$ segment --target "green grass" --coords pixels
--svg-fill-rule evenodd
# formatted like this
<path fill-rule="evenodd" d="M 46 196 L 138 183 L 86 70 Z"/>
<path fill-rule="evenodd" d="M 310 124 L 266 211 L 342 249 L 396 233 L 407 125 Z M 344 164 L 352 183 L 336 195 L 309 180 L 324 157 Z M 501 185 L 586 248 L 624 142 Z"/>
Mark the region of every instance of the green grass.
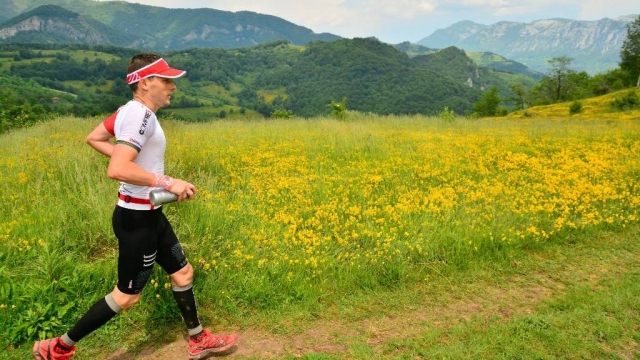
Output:
<path fill-rule="evenodd" d="M 110 90 L 113 86 L 114 82 L 113 80 L 108 80 L 105 85 L 95 85 L 87 86 L 86 81 L 76 80 L 71 80 L 67 81 L 64 81 L 63 84 L 72 86 L 73 87 L 82 90 L 88 90 L 94 92 L 98 89 L 99 89 L 104 92 L 106 92 Z"/>
<path fill-rule="evenodd" d="M 9 70 L 13 63 L 27 63 L 50 62 L 55 59 L 55 55 L 62 52 L 59 50 L 35 50 L 35 54 L 41 54 L 45 57 L 34 58 L 34 59 L 21 60 L 18 62 L 14 62 L 13 57 L 18 53 L 6 51 L 0 55 L 0 70 Z M 82 61 L 86 58 L 90 61 L 94 61 L 98 59 L 101 59 L 108 62 L 119 58 L 118 56 L 101 52 L 89 50 L 70 50 L 63 53 L 69 55 L 77 61 Z"/>
<path fill-rule="evenodd" d="M 241 113 L 241 107 L 229 105 L 224 105 L 222 106 L 204 106 L 192 108 L 168 108 L 164 110 L 165 112 L 179 116 L 183 116 L 192 120 L 195 119 L 201 118 L 205 121 L 215 121 L 219 119 L 218 116 L 220 112 L 224 110 L 227 113 L 226 118 L 231 119 L 255 119 L 264 118 L 261 114 L 253 110 L 246 109 L 244 114 Z"/>
<path fill-rule="evenodd" d="M 12 59 L 2 59 L 2 61 L 0 61 L 0 70 L 5 70 L 9 71 L 12 64 L 29 63 L 50 62 L 55 58 L 53 57 L 44 57 L 46 58 L 24 59 L 17 62 Z"/>
<path fill-rule="evenodd" d="M 262 90 L 258 91 L 258 95 L 262 97 L 265 101 L 267 103 L 272 103 L 276 97 L 281 97 L 285 99 L 288 97 L 284 88 L 280 88 L 282 89 L 268 90 Z"/>
<path fill-rule="evenodd" d="M 222 329 L 237 328 L 240 333 L 251 328 L 253 337 L 245 340 L 247 349 L 240 349 L 233 358 L 248 359 L 416 359 L 637 359 L 640 355 L 640 228 L 635 226 L 620 232 L 605 232 L 575 238 L 573 244 L 554 244 L 538 250 L 521 252 L 507 261 L 491 263 L 478 263 L 463 271 L 445 266 L 423 283 L 384 291 L 361 292 L 345 295 L 330 307 L 313 309 L 296 307 L 255 313 L 249 318 L 223 320 L 216 326 Z M 135 333 L 120 333 L 130 320 L 118 320 L 84 341 L 78 359 L 102 358 L 123 346 L 137 359 L 154 359 L 154 354 L 134 356 L 140 351 L 176 341 L 183 330 L 178 322 L 156 319 L 157 328 L 138 327 Z M 282 346 L 275 349 L 261 349 L 259 343 L 267 339 Z M 124 344 L 104 344 L 113 336 L 124 339 Z M 177 342 L 176 353 L 184 352 L 184 342 Z M 144 315 L 152 316 L 158 311 L 153 308 Z M 9 359 L 22 358 L 14 354 Z"/>
<path fill-rule="evenodd" d="M 204 85 L 198 84 L 197 89 L 204 92 L 212 97 L 220 98 L 229 102 L 234 102 L 238 100 L 231 96 L 230 96 L 228 91 L 223 87 L 210 82 L 208 85 Z"/>
<path fill-rule="evenodd" d="M 165 210 L 196 269 L 196 285 L 202 320 L 216 331 L 234 330 L 250 333 L 236 357 L 264 358 L 265 350 L 251 343 L 265 337 L 282 346 L 275 354 L 282 358 L 490 358 L 629 358 L 638 357 L 639 259 L 640 164 L 637 121 L 517 119 L 445 120 L 421 117 L 380 117 L 352 113 L 348 119 L 229 121 L 191 124 L 162 120 L 168 138 L 167 173 L 193 182 L 199 189 L 197 201 L 167 206 Z M 0 136 L 0 324 L 7 331 L 1 338 L 8 359 L 23 359 L 34 339 L 62 334 L 91 304 L 113 288 L 116 251 L 110 221 L 116 183 L 106 177 L 107 159 L 91 150 L 82 140 L 100 119 L 62 118 Z M 144 294 L 142 304 L 122 314 L 82 342 L 77 358 L 92 359 L 123 349 L 132 353 L 178 340 L 184 329 L 170 292 L 163 289 L 168 278 L 157 268 Z"/>
<path fill-rule="evenodd" d="M 405 355 L 413 354 L 429 358 L 510 358 L 545 359 L 630 358 L 639 356 L 638 348 L 639 290 L 640 266 L 638 241 L 640 237 L 637 228 L 624 234 L 597 235 L 597 241 L 584 240 L 578 245 L 547 249 L 521 257 L 517 276 L 505 277 L 505 273 L 490 268 L 488 272 L 495 280 L 517 284 L 489 284 L 485 281 L 473 285 L 467 284 L 462 298 L 477 297 L 478 308 L 465 313 L 448 326 L 423 331 L 407 341 L 390 340 L 382 351 L 389 352 L 394 348 L 404 348 Z M 488 288 L 492 297 L 485 296 Z"/>
<path fill-rule="evenodd" d="M 266 335 L 271 332 L 272 340 L 285 342 L 285 346 L 298 345 L 287 354 L 269 358 L 284 359 L 302 358 L 309 359 L 632 359 L 640 357 L 640 299 L 640 230 L 637 226 L 619 233 L 604 232 L 574 239 L 576 243 L 552 245 L 539 250 L 522 252 L 505 262 L 477 264 L 463 271 L 444 267 L 440 273 L 421 285 L 380 292 L 349 296 L 315 318 L 278 319 L 272 324 L 260 324 Z M 242 358 L 261 359 L 260 350 L 254 350 Z M 327 344 L 324 352 L 313 351 L 318 342 Z"/>

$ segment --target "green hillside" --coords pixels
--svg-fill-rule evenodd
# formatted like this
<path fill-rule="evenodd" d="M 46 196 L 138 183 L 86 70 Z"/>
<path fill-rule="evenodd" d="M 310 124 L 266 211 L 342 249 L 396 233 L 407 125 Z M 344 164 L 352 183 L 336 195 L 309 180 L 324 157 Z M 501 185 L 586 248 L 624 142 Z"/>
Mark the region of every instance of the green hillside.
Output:
<path fill-rule="evenodd" d="M 0 104 L 2 104 L 0 111 L 0 133 L 10 129 L 30 126 L 44 119 L 47 114 L 58 113 L 69 113 L 77 100 L 77 95 L 63 91 L 59 91 L 44 87 L 36 81 L 32 80 L 24 80 L 20 78 L 8 75 L 0 74 L 0 80 L 3 85 L 0 89 Z"/>
<path fill-rule="evenodd" d="M 531 105 L 549 103 L 544 92 L 550 80 L 539 81 L 522 73 L 494 70 L 476 63 L 481 60 L 488 64 L 500 58 L 493 54 L 484 54 L 478 59 L 472 59 L 463 51 L 453 47 L 428 54 L 412 57 L 392 46 L 371 38 L 358 38 L 326 42 L 316 41 L 304 46 L 281 40 L 255 46 L 232 49 L 197 48 L 161 53 L 173 66 L 187 70 L 187 76 L 177 81 L 178 91 L 174 94 L 171 106 L 160 111 L 160 115 L 188 121 L 203 122 L 224 118 L 269 117 L 275 112 L 283 111 L 305 118 L 327 115 L 331 112 L 329 103 L 345 99 L 347 110 L 384 115 L 422 114 L 438 115 L 446 108 L 460 115 L 473 115 L 475 106 L 491 88 L 497 88 L 502 113 L 516 108 L 525 109 Z M 101 116 L 112 112 L 132 96 L 123 78 L 130 57 L 140 50 L 112 46 L 0 44 L 0 75 L 13 78 L 16 85 L 4 89 L 4 98 L 10 99 L 0 115 L 5 124 L 4 128 L 13 127 L 15 120 L 8 114 L 33 109 L 40 115 L 41 98 L 46 98 L 28 90 L 27 83 L 37 84 L 42 88 L 75 95 L 65 106 L 44 107 L 47 113 L 80 116 Z M 618 89 L 619 76 L 595 77 L 571 73 L 574 88 L 564 100 L 577 100 L 603 93 L 601 89 Z"/>
<path fill-rule="evenodd" d="M 473 104 L 481 95 L 481 91 L 472 89 L 461 82 L 425 67 L 421 67 L 419 62 L 396 50 L 392 46 L 370 39 L 339 40 L 331 43 L 311 43 L 292 67 L 292 78 L 284 84 L 288 88 L 290 108 L 302 115 L 310 115 L 319 113 L 331 99 L 340 99 L 347 96 L 349 108 L 364 112 L 372 112 L 380 114 L 434 114 L 446 105 L 460 113 L 470 112 Z"/>
<path fill-rule="evenodd" d="M 473 104 L 483 95 L 479 87 L 467 85 L 467 73 L 477 85 L 506 87 L 506 81 L 497 76 L 490 70 L 478 67 L 462 51 L 452 50 L 410 58 L 407 54 L 374 39 L 355 39 L 330 42 L 313 42 L 303 47 L 284 41 L 277 41 L 249 48 L 223 49 L 197 48 L 161 54 L 174 66 L 187 69 L 187 77 L 178 81 L 179 90 L 175 95 L 171 107 L 161 111 L 166 115 L 193 121 L 205 121 L 230 115 L 259 113 L 266 117 L 278 109 L 288 109 L 298 116 L 309 117 L 329 114 L 328 103 L 346 98 L 349 110 L 382 114 L 436 114 L 446 106 L 460 114 L 473 112 Z M 68 110 L 71 114 L 82 116 L 103 114 L 113 111 L 130 97 L 130 92 L 123 79 L 128 60 L 137 50 L 108 46 L 68 45 L 8 45 L 0 45 L 0 69 L 7 74 L 38 83 L 45 87 L 78 95 L 78 103 Z"/>
<path fill-rule="evenodd" d="M 533 70 L 518 62 L 507 59 L 500 55 L 490 52 L 472 52 L 466 51 L 467 56 L 473 60 L 480 66 L 489 68 L 500 72 L 514 74 L 519 74 L 524 75 L 533 79 L 538 80 L 542 78 L 543 74 Z"/>
<path fill-rule="evenodd" d="M 404 52 L 410 57 L 414 57 L 420 55 L 424 55 L 434 53 L 440 50 L 438 49 L 433 49 L 420 45 L 411 43 L 407 41 L 393 46 L 398 50 Z"/>

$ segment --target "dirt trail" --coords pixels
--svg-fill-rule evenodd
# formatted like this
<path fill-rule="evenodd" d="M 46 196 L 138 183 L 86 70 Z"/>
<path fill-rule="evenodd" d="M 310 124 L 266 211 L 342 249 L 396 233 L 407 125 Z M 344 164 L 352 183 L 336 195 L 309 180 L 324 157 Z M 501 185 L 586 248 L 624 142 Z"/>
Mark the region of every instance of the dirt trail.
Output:
<path fill-rule="evenodd" d="M 447 301 L 437 300 L 440 305 L 435 304 L 433 300 L 425 298 L 421 303 L 400 311 L 396 310 L 391 313 L 372 319 L 350 322 L 319 320 L 302 333 L 291 335 L 269 334 L 257 329 L 249 329 L 240 333 L 237 346 L 220 358 L 238 359 L 243 358 L 272 358 L 285 355 L 300 356 L 310 353 L 342 353 L 348 350 L 341 339 L 346 336 L 363 338 L 371 345 L 381 344 L 390 339 L 409 337 L 426 328 L 445 328 L 453 326 L 463 320 L 468 320 L 476 316 L 485 317 L 498 316 L 507 319 L 516 314 L 530 312 L 540 302 L 550 298 L 553 294 L 563 288 L 562 284 L 548 278 L 538 278 L 538 284 L 512 287 L 512 284 L 522 283 L 521 279 L 512 279 L 508 288 L 489 287 L 482 295 L 474 295 L 467 298 L 457 299 L 452 298 Z M 106 360 L 170 360 L 186 358 L 187 341 L 185 336 L 157 349 L 148 349 L 138 354 L 124 353 L 115 353 Z"/>
<path fill-rule="evenodd" d="M 581 285 L 596 286 L 603 279 L 619 276 L 636 266 L 640 266 L 640 254 L 619 249 L 608 248 L 612 253 L 596 255 L 592 251 L 580 254 L 570 250 L 571 257 L 566 257 L 568 253 L 547 254 L 544 258 L 532 259 L 534 264 L 542 264 L 544 260 L 550 260 L 554 264 L 542 267 L 526 266 L 528 270 L 500 281 L 496 279 L 469 279 L 466 284 L 458 284 L 455 291 L 421 291 L 418 299 L 401 308 L 392 303 L 386 307 L 384 298 L 372 307 L 386 309 L 383 313 L 378 310 L 369 318 L 351 322 L 339 319 L 325 320 L 321 319 L 311 323 L 299 324 L 300 332 L 288 331 L 269 333 L 262 329 L 247 329 L 238 333 L 238 345 L 223 357 L 212 357 L 224 359 L 266 359 L 287 356 L 299 357 L 309 353 L 349 354 L 348 344 L 353 345 L 353 339 L 366 343 L 374 349 L 385 345 L 391 339 L 412 339 L 428 330 L 445 330 L 471 318 L 498 319 L 505 321 L 513 317 L 533 313 L 543 302 L 566 293 L 568 285 Z M 187 342 L 185 337 L 176 340 L 156 349 L 147 349 L 141 353 L 117 353 L 110 356 L 106 360 L 163 360 L 186 359 Z"/>

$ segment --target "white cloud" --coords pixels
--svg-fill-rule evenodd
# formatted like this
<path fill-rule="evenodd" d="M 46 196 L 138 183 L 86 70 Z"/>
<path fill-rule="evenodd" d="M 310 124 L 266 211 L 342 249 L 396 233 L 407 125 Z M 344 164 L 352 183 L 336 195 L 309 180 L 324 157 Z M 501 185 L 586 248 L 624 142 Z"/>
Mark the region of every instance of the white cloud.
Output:
<path fill-rule="evenodd" d="M 428 1 L 404 0 L 397 0 L 392 2 L 383 0 L 374 0 L 372 1 L 361 1 L 361 5 L 360 8 L 369 13 L 375 14 L 380 19 L 388 17 L 399 19 L 408 19 L 413 18 L 427 14 L 435 10 L 437 3 Z"/>
<path fill-rule="evenodd" d="M 463 0 L 457 1 L 448 1 L 446 2 L 464 6 L 485 7 L 495 8 L 496 7 L 504 7 L 510 4 L 505 0 Z"/>
<path fill-rule="evenodd" d="M 600 0 L 589 0 L 581 2 L 582 8 L 577 18 L 585 20 L 597 20 L 605 17 L 614 18 L 625 15 L 640 14 L 640 8 L 637 1 L 617 0 L 608 0 L 604 1 Z"/>
<path fill-rule="evenodd" d="M 267 1 L 237 0 L 232 2 L 226 1 L 209 1 L 212 3 L 220 3 L 214 8 L 233 11 L 250 10 L 260 13 L 278 16 L 290 21 L 298 23 L 307 23 L 316 24 L 321 22 L 334 23 L 342 21 L 348 12 L 342 6 L 345 0 L 330 0 L 316 1 L 308 3 L 297 1 Z"/>
<path fill-rule="evenodd" d="M 532 13 L 532 8 L 527 6 L 511 6 L 509 7 L 500 7 L 494 10 L 492 14 L 493 16 L 501 18 L 506 18 L 510 16 L 519 16 L 528 14 Z"/>

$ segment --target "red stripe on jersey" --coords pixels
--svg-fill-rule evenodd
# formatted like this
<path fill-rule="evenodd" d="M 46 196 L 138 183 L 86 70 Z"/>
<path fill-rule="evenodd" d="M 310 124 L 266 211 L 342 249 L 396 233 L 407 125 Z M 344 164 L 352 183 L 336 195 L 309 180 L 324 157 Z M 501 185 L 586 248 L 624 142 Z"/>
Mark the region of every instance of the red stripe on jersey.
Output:
<path fill-rule="evenodd" d="M 118 113 L 120 109 L 119 109 L 103 121 L 103 124 L 109 133 L 115 136 L 115 129 L 114 131 L 115 121 Z"/>

